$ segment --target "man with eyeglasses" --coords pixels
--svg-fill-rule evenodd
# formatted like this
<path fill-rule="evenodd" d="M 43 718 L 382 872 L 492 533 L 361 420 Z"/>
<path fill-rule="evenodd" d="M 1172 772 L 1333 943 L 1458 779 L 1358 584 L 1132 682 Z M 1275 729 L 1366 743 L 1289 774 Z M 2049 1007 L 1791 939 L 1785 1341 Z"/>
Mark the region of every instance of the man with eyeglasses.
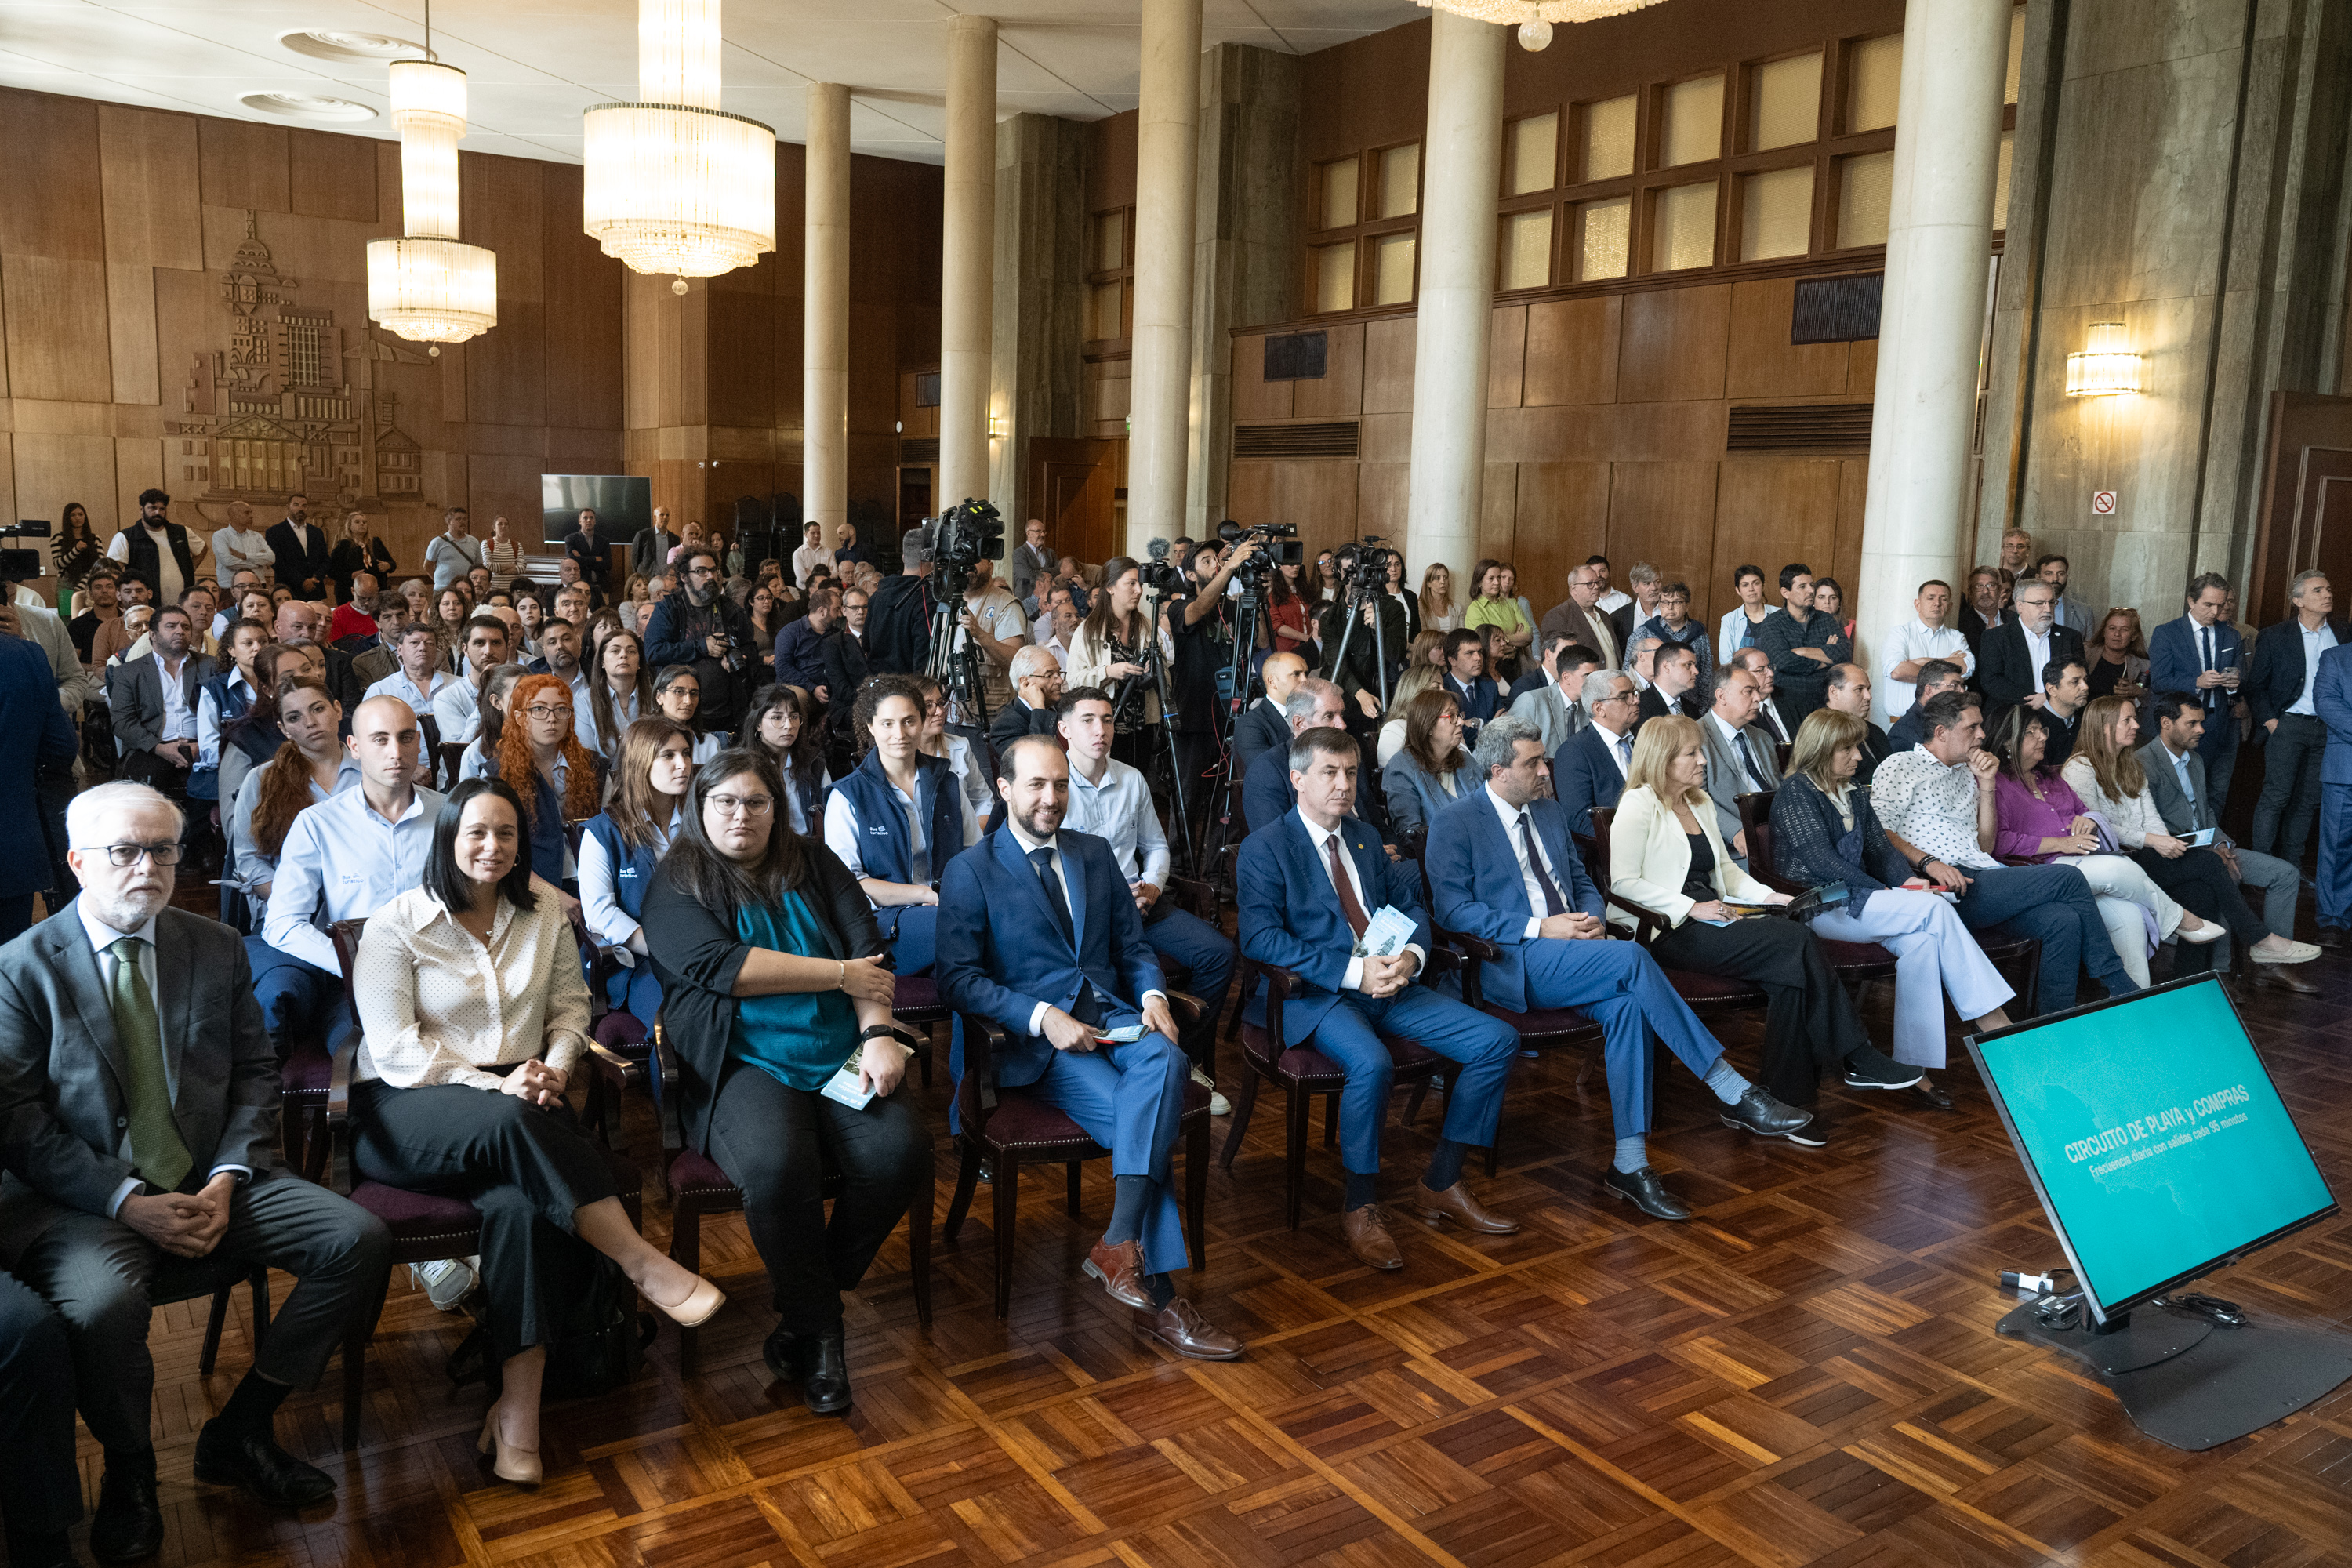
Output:
<path fill-rule="evenodd" d="M 1571 833 L 1591 837 L 1595 832 L 1590 815 L 1593 808 L 1613 809 L 1622 795 L 1631 761 L 1639 706 L 1632 678 L 1621 669 L 1593 668 L 1585 676 L 1578 697 L 1589 721 L 1559 747 L 1551 763 L 1555 795 Z"/>
<path fill-rule="evenodd" d="M 69 861 L 81 887 L 71 905 L 0 951 L 0 1154 L 9 1180 L 0 1194 L 0 1249 L 12 1275 L 58 1313 L 76 1403 L 105 1460 L 89 1548 L 102 1564 L 153 1555 L 165 1537 L 151 1425 L 154 1369 L 147 1341 L 153 1297 L 169 1297 L 226 1266 L 230 1277 L 261 1264 L 298 1280 L 256 1349 L 251 1368 L 195 1440 L 193 1471 L 200 1483 L 236 1486 L 276 1508 L 312 1507 L 333 1497 L 334 1480 L 283 1450 L 274 1437 L 275 1413 L 292 1387 L 311 1388 L 349 1334 L 368 1332 L 383 1302 L 390 1241 L 380 1223 L 347 1200 L 277 1167 L 279 1081 L 239 938 L 220 924 L 173 907 L 181 828 L 177 807 L 152 788 L 124 780 L 79 795 L 68 809 Z M 68 1450 L 60 1493 L 45 1510 L 22 1511 L 4 1487 L 13 1562 L 66 1563 L 52 1531 L 69 1521 L 76 1494 Z M 57 1476 L 53 1431 L 8 1453 L 11 1476 Z M 0 1388 L 9 1426 L 30 1414 Z M 48 1537 L 37 1552 L 19 1550 L 20 1531 Z"/>
<path fill-rule="evenodd" d="M 321 1032 L 330 1052 L 341 1048 L 352 1021 L 329 927 L 342 920 L 366 918 L 398 893 L 420 886 L 441 795 L 415 784 L 423 735 L 416 713 L 397 697 L 371 697 L 353 713 L 345 747 L 361 767 L 361 788 L 342 791 L 298 813 L 283 841 L 260 937 L 247 939 L 266 1027 L 282 1060 L 297 1040 Z"/>
<path fill-rule="evenodd" d="M 1718 682 L 1709 714 L 1699 722 L 1707 767 L 1707 791 L 1716 810 L 1718 832 L 1741 868 L 1747 867 L 1748 846 L 1740 820 L 1737 799 L 1744 794 L 1772 794 L 1780 775 L 1774 738 L 1754 721 L 1764 705 L 1754 675 L 1743 666 L 1731 670 Z"/>
<path fill-rule="evenodd" d="M 678 563 L 683 574 L 680 590 L 657 602 L 645 626 L 644 637 L 651 668 L 685 663 L 695 669 L 703 697 L 697 722 L 706 730 L 732 731 L 742 711 L 750 671 L 759 669 L 754 630 L 745 612 L 724 593 L 719 558 L 706 547 L 691 544 L 680 550 Z"/>

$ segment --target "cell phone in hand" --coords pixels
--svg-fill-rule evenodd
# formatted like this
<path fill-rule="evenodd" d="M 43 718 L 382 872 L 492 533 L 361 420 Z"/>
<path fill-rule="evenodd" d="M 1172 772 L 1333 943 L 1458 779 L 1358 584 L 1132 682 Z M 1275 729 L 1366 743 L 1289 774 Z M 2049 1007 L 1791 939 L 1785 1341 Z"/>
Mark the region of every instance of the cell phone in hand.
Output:
<path fill-rule="evenodd" d="M 1121 1044 L 1133 1043 L 1141 1039 L 1150 1032 L 1148 1026 L 1139 1024 L 1115 1029 L 1096 1031 L 1097 1044 Z"/>

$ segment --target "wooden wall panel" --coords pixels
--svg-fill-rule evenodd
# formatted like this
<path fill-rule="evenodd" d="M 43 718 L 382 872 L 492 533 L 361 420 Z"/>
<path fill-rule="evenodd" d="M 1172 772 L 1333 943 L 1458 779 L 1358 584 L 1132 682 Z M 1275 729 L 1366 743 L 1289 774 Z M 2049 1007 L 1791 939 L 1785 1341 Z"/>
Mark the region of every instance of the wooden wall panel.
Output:
<path fill-rule="evenodd" d="M 1706 285 L 1623 295 L 1618 399 L 1622 402 L 1682 401 L 1724 397 L 1731 288 L 1727 285 Z"/>
<path fill-rule="evenodd" d="M 773 424 L 778 413 L 778 359 L 775 342 L 782 302 L 768 295 L 715 290 L 709 296 L 711 398 L 709 416 L 714 425 L 765 427 Z"/>
<path fill-rule="evenodd" d="M 280 213 L 291 211 L 289 132 L 288 128 L 208 118 L 199 121 L 200 174 L 204 201 L 209 205 Z"/>
<path fill-rule="evenodd" d="M 1229 507 L 1233 517 L 1296 522 L 1304 549 L 1308 556 L 1356 536 L 1360 465 L 1342 461 L 1248 461 L 1234 463 Z"/>
<path fill-rule="evenodd" d="M 1365 415 L 1407 413 L 1412 409 L 1416 355 L 1417 322 L 1413 318 L 1383 318 L 1365 324 L 1361 411 Z"/>
<path fill-rule="evenodd" d="M 536 301 L 507 298 L 501 287 L 499 327 L 466 343 L 466 397 L 469 417 L 483 424 L 539 428 L 546 425 L 544 331 L 544 307 Z"/>
<path fill-rule="evenodd" d="M 112 400 L 119 404 L 156 405 L 162 400 L 158 367 L 157 319 L 153 266 L 135 264 L 108 266 L 106 310 L 110 338 L 110 359 Z"/>
<path fill-rule="evenodd" d="M 374 225 L 379 216 L 376 143 L 371 140 L 297 128 L 289 132 L 289 181 L 291 211 L 300 216 L 352 220 Z M 507 159 L 492 160 L 528 169 L 541 166 Z"/>
<path fill-rule="evenodd" d="M 1354 322 L 1339 324 L 1329 330 L 1327 354 L 1327 374 L 1321 379 L 1293 383 L 1294 416 L 1300 418 L 1339 419 L 1354 417 L 1361 411 L 1364 374 L 1365 323 Z"/>
<path fill-rule="evenodd" d="M 88 509 L 94 529 L 110 536 L 126 517 L 137 515 L 135 506 L 126 512 L 120 502 L 115 469 L 115 443 L 107 437 L 36 433 L 19 430 L 10 439 L 16 509 L 9 517 L 26 516 L 58 521 L 68 502 L 79 501 Z"/>
<path fill-rule="evenodd" d="M 1767 602 L 1777 605 L 1777 576 L 1783 564 L 1801 561 L 1817 569 L 1834 561 L 1843 485 L 1843 464 L 1835 459 L 1741 458 L 1724 459 L 1717 487 L 1716 543 L 1712 570 L 1708 573 L 1709 614 L 1719 615 L 1730 607 L 1732 574 L 1738 565 L 1747 562 L 1763 568 L 1769 583 Z M 1693 614 L 1703 614 L 1695 602 Z"/>
<path fill-rule="evenodd" d="M 1837 576 L 1845 594 L 1845 612 L 1852 616 L 1860 574 L 1869 462 L 1865 459 L 1853 459 L 1840 463 L 1840 505 L 1833 574 Z"/>
<path fill-rule="evenodd" d="M 1409 462 L 1366 462 L 1360 464 L 1354 531 L 1358 535 L 1385 538 L 1402 543 L 1405 536 L 1409 497 Z"/>
<path fill-rule="evenodd" d="M 1686 581 L 1694 594 L 1693 615 L 1705 614 L 1699 603 L 1708 591 L 1717 520 L 1717 462 L 1710 460 L 1616 463 L 1612 469 L 1608 548 L 1614 577 L 1622 578 L 1636 561 L 1647 561 L 1658 568 L 1663 579 Z"/>
<path fill-rule="evenodd" d="M 1488 406 L 1493 407 L 1514 407 L 1521 405 L 1528 342 L 1528 308 L 1524 306 L 1499 307 L 1493 311 L 1489 347 Z"/>
<path fill-rule="evenodd" d="M 1734 399 L 1842 395 L 1847 390 L 1851 345 L 1842 342 L 1794 345 L 1790 342 L 1795 279 L 1782 278 L 1738 283 L 1732 286 L 1725 395 Z"/>
<path fill-rule="evenodd" d="M 1264 336 L 1244 336 L 1233 339 L 1231 380 L 1234 422 L 1251 423 L 1291 418 L 1295 411 L 1294 389 L 1298 384 L 1286 380 L 1269 382 L 1264 378 Z"/>
<path fill-rule="evenodd" d="M 100 260 L 63 258 L 46 255 L 11 254 L 0 257 L 0 293 L 5 293 L 6 342 L 11 393 L 15 397 L 104 404 L 110 399 L 111 341 L 107 315 L 106 270 Z"/>
<path fill-rule="evenodd" d="M 582 171 L 573 167 L 543 164 L 541 255 L 544 279 L 543 393 L 546 417 L 550 426 L 595 429 L 616 433 L 624 426 L 621 369 L 624 353 L 622 271 L 581 228 Z"/>
<path fill-rule="evenodd" d="M 1516 533 L 1520 464 L 1490 461 L 1486 464 L 1483 480 L 1478 554 L 1508 560 Z M 1417 590 L 1424 572 L 1416 570 L 1410 574 Z M 1467 573 L 1473 563 L 1462 563 L 1454 571 Z M 1457 603 L 1465 597 L 1459 584 L 1454 587 Z"/>
<path fill-rule="evenodd" d="M 497 254 L 499 292 L 502 305 L 509 300 L 538 304 L 544 299 L 542 254 L 544 221 L 541 170 L 547 166 L 509 158 L 461 153 L 461 226 L 466 241 L 489 248 Z"/>
<path fill-rule="evenodd" d="M 1366 463 L 1387 462 L 1405 462 L 1410 460 L 1412 417 L 1410 414 L 1365 415 L 1359 422 L 1359 459 Z"/>
<path fill-rule="evenodd" d="M 97 105 L 101 166 L 105 256 L 111 264 L 198 268 L 203 267 L 197 122 L 189 116 L 111 104 Z"/>
<path fill-rule="evenodd" d="M 1613 402 L 1617 395 L 1623 296 L 1542 302 L 1528 307 L 1523 402 L 1528 405 L 1585 405 Z"/>
<path fill-rule="evenodd" d="M 1515 497 L 1514 531 L 1507 556 L 1517 569 L 1521 586 L 1538 616 L 1564 596 L 1567 572 L 1592 553 L 1607 550 L 1611 466 L 1603 461 L 1519 464 Z M 1457 568 L 1466 571 L 1473 563 L 1460 563 Z"/>
<path fill-rule="evenodd" d="M 7 195 L 0 201 L 0 255 L 28 255 L 92 261 L 103 260 L 103 211 L 97 105 L 87 100 L 15 92 L 0 92 L 0 144 L 7 157 Z"/>

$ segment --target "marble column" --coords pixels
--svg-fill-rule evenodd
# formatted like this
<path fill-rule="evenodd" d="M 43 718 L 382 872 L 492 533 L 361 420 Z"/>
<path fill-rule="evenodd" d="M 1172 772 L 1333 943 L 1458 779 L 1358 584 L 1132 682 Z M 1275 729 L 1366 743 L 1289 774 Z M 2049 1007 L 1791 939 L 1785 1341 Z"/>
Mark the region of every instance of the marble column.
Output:
<path fill-rule="evenodd" d="M 1427 127 L 1423 145 L 1418 311 L 1406 542 L 1407 581 L 1416 581 L 1427 563 L 1444 562 L 1461 578 L 1476 558 L 1483 479 L 1492 306 L 1496 258 L 1502 92 L 1507 28 L 1437 9 L 1432 16 Z"/>
<path fill-rule="evenodd" d="M 940 510 L 968 498 L 986 498 L 989 489 L 989 402 L 991 381 L 998 23 L 983 16 L 957 16 L 949 26 L 940 339 L 940 478 L 935 502 Z"/>
<path fill-rule="evenodd" d="M 1138 151 L 1127 553 L 1140 557 L 1151 538 L 1173 539 L 1184 531 L 1191 398 L 1194 211 L 1200 115 L 1201 0 L 1143 0 Z"/>
<path fill-rule="evenodd" d="M 850 254 L 851 174 L 849 89 L 843 84 L 816 83 L 808 89 L 804 197 L 803 520 L 823 523 L 824 541 L 835 541 L 847 510 L 848 310 Z"/>
<path fill-rule="evenodd" d="M 2011 0 L 1908 0 L 1874 390 L 1865 520 L 1857 594 L 1856 654 L 1875 677 L 1884 635 L 1908 616 L 1918 582 L 1936 577 L 1962 587 L 1976 396 L 1986 304 L 1992 202 L 2002 118 Z M 1874 713 L 1884 721 L 1885 693 L 1874 688 Z"/>

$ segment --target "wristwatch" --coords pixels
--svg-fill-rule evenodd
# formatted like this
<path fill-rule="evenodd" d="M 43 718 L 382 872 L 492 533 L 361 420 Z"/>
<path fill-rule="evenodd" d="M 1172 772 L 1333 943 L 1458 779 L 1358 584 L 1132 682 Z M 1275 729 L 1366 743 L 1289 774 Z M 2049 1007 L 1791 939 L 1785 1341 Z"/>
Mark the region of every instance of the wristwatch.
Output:
<path fill-rule="evenodd" d="M 890 1038 L 910 1049 L 916 1048 L 916 1043 L 910 1034 L 891 1024 L 877 1024 L 865 1026 L 858 1037 L 861 1042 L 877 1038 Z"/>

